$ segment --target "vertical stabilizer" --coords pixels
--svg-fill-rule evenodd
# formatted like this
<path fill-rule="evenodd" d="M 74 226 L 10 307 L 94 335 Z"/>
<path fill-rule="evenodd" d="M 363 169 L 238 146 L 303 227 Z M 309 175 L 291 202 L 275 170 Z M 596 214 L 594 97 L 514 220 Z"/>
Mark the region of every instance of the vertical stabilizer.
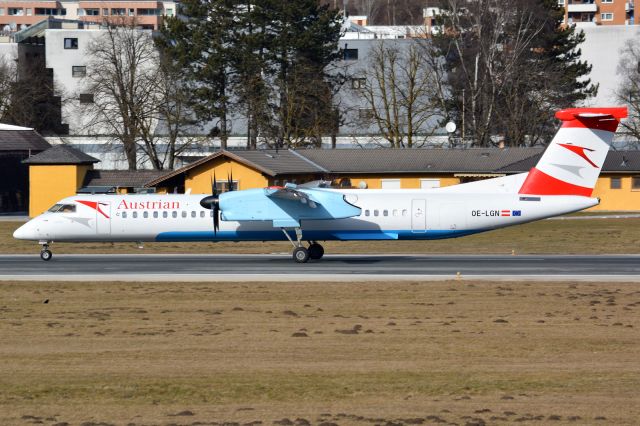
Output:
<path fill-rule="evenodd" d="M 594 188 L 620 120 L 627 117 L 627 108 L 622 106 L 617 108 L 579 108 L 562 110 L 556 113 L 556 118 L 562 121 L 562 125 L 541 158 L 538 163 L 528 174 L 519 192 L 521 194 L 550 195 L 571 195 L 590 196 Z"/>

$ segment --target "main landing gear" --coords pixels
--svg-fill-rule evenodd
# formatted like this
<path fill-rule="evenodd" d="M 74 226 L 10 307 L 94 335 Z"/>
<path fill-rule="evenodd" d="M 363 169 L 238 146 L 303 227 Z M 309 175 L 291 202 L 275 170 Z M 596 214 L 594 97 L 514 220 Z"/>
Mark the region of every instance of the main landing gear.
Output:
<path fill-rule="evenodd" d="M 53 256 L 51 251 L 49 249 L 49 243 L 48 241 L 46 242 L 41 242 L 42 247 L 41 249 L 40 256 L 42 260 L 47 261 L 51 260 L 52 256 Z"/>
<path fill-rule="evenodd" d="M 314 241 L 309 241 L 309 247 L 307 248 L 302 245 L 302 232 L 300 228 L 295 228 L 296 236 L 296 241 L 293 241 L 289 234 L 287 232 L 285 228 L 281 228 L 281 229 L 287 238 L 292 244 L 294 248 L 292 253 L 294 261 L 298 263 L 306 263 L 310 259 L 317 260 L 322 258 L 324 254 L 324 248 L 318 243 Z"/>

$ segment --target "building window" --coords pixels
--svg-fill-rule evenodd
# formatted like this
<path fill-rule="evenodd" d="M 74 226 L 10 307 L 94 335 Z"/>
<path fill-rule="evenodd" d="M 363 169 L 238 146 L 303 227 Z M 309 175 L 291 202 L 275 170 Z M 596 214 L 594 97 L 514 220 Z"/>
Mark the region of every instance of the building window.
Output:
<path fill-rule="evenodd" d="M 635 176 L 633 177 L 632 178 L 632 190 L 640 190 L 640 176 Z"/>
<path fill-rule="evenodd" d="M 81 77 L 85 77 L 86 75 L 86 66 L 72 66 L 72 77 L 80 78 Z"/>
<path fill-rule="evenodd" d="M 366 78 L 352 78 L 351 81 L 351 85 L 352 89 L 361 89 L 365 87 L 366 83 Z"/>
<path fill-rule="evenodd" d="M 167 10 L 166 8 L 166 16 L 173 16 L 173 10 L 172 8 L 168 8 Z"/>
<path fill-rule="evenodd" d="M 100 9 L 98 8 L 92 8 L 88 9 L 85 9 L 85 12 L 87 16 L 99 16 L 100 14 Z"/>
<path fill-rule="evenodd" d="M 130 8 L 128 11 L 129 16 L 134 16 L 134 9 Z"/>
<path fill-rule="evenodd" d="M 358 60 L 358 49 L 350 49 L 347 48 L 343 49 L 343 59 L 346 61 L 353 61 Z"/>
<path fill-rule="evenodd" d="M 229 190 L 229 183 L 226 179 L 222 181 L 216 181 L 216 187 L 219 193 L 220 192 L 228 192 Z M 232 189 L 230 190 L 238 190 L 239 186 L 238 185 L 238 181 L 233 180 L 232 185 Z"/>
<path fill-rule="evenodd" d="M 439 188 L 440 186 L 440 179 L 420 179 L 421 190 L 422 189 Z"/>
<path fill-rule="evenodd" d="M 601 0 L 601 3 L 605 3 L 603 4 L 609 3 L 609 4 L 613 3 L 613 0 Z"/>
<path fill-rule="evenodd" d="M 361 119 L 365 120 L 369 120 L 373 119 L 374 115 L 373 110 L 369 108 L 362 108 L 358 109 L 358 118 Z"/>
<path fill-rule="evenodd" d="M 23 9 L 21 8 L 8 8 L 8 15 L 13 16 L 23 16 Z"/>
<path fill-rule="evenodd" d="M 26 14 L 27 16 L 31 16 L 33 15 L 32 8 L 26 8 Z"/>
<path fill-rule="evenodd" d="M 3 16 L 5 14 L 5 10 L 4 8 L 0 8 L 0 16 Z"/>
<path fill-rule="evenodd" d="M 78 49 L 78 38 L 64 38 L 64 49 Z"/>
<path fill-rule="evenodd" d="M 102 11 L 103 16 L 108 16 L 109 12 L 109 9 L 107 8 L 103 8 Z"/>
<path fill-rule="evenodd" d="M 124 8 L 112 8 L 111 11 L 111 15 L 114 16 L 125 16 L 126 14 L 126 9 Z"/>
<path fill-rule="evenodd" d="M 612 21 L 614 16 L 614 14 L 612 13 L 601 13 L 601 20 L 604 21 Z"/>
<path fill-rule="evenodd" d="M 610 189 L 621 189 L 621 178 L 619 177 L 611 177 L 610 180 Z"/>
<path fill-rule="evenodd" d="M 84 94 L 80 94 L 79 98 L 80 104 L 89 104 L 94 103 L 94 95 L 90 93 L 86 93 Z"/>

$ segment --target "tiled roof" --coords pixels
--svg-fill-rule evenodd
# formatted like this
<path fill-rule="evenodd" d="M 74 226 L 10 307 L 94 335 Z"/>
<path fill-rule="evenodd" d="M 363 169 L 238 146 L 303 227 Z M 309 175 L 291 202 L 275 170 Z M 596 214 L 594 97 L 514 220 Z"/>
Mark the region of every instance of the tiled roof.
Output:
<path fill-rule="evenodd" d="M 88 155 L 77 149 L 67 145 L 56 145 L 23 161 L 26 164 L 91 164 L 99 162 L 100 160 Z"/>
<path fill-rule="evenodd" d="M 228 151 L 222 150 L 194 162 L 147 183 L 147 186 L 153 186 L 165 180 L 185 172 L 221 156 L 225 156 L 262 172 L 270 176 L 276 176 L 280 174 L 303 173 L 322 173 L 324 170 L 303 157 L 296 152 L 288 150 L 240 150 Z"/>
<path fill-rule="evenodd" d="M 83 187 L 94 186 L 132 187 L 141 187 L 150 181 L 167 174 L 167 171 L 145 170 L 130 171 L 128 170 L 88 170 L 85 176 Z"/>
<path fill-rule="evenodd" d="M 28 151 L 37 152 L 44 151 L 52 146 L 41 136 L 33 130 L 0 130 L 0 151 Z"/>
<path fill-rule="evenodd" d="M 222 151 L 198 160 L 191 164 L 146 183 L 147 186 L 152 186 L 222 155 L 226 156 L 261 171 L 271 177 L 284 174 L 367 173 L 383 174 L 390 173 L 468 173 L 509 174 L 527 172 L 534 167 L 544 152 L 544 148 L 489 148 L 485 149 L 475 148 L 473 149 L 340 149 L 332 150 L 314 149 L 294 151 L 289 150 L 228 151 Z M 603 172 L 640 172 L 640 151 L 610 151 L 603 167 Z"/>
<path fill-rule="evenodd" d="M 298 153 L 333 173 L 395 173 L 426 172 L 431 173 L 454 172 L 467 173 L 490 172 L 497 172 L 502 168 L 514 163 L 539 155 L 543 150 L 539 148 L 476 149 L 348 149 L 326 150 L 303 150 Z"/>

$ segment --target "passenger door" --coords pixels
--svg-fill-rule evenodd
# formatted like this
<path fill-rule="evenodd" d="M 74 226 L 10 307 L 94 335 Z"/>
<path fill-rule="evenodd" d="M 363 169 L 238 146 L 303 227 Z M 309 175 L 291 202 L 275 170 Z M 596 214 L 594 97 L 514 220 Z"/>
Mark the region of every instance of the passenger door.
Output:
<path fill-rule="evenodd" d="M 412 232 L 417 233 L 422 233 L 426 232 L 427 228 L 426 209 L 426 200 L 422 199 L 413 199 L 412 202 L 411 218 Z"/>
<path fill-rule="evenodd" d="M 111 234 L 111 203 L 107 201 L 98 201 L 96 209 L 96 236 L 107 236 Z"/>

